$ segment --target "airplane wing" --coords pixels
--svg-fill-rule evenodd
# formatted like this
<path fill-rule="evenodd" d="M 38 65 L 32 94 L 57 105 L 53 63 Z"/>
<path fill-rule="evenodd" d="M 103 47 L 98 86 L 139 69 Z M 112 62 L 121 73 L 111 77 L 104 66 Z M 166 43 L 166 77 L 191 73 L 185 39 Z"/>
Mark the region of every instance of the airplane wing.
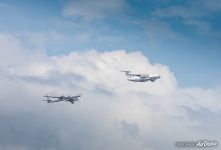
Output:
<path fill-rule="evenodd" d="M 76 95 L 78 96 L 74 96 L 72 97 L 73 99 L 81 97 L 80 95 Z"/>
<path fill-rule="evenodd" d="M 56 102 L 65 101 L 62 99 L 56 99 L 58 100 L 54 100 L 51 102 Z"/>
<path fill-rule="evenodd" d="M 57 96 L 50 96 L 47 95 L 43 97 L 50 98 L 61 98 Z"/>
<path fill-rule="evenodd" d="M 149 78 L 149 75 L 145 74 L 143 74 L 142 73 L 141 78 Z"/>
<path fill-rule="evenodd" d="M 68 100 L 75 101 L 79 101 L 79 97 L 72 97 L 66 100 L 70 101 Z"/>
<path fill-rule="evenodd" d="M 43 96 L 47 98 L 48 99 L 42 101 L 47 101 L 49 103 L 58 102 L 63 101 L 65 100 L 61 97 L 49 96 Z M 57 98 L 57 100 L 52 100 L 49 98 Z"/>
<path fill-rule="evenodd" d="M 67 99 L 66 101 L 71 101 L 69 102 L 74 103 L 74 101 L 79 101 L 79 97 L 81 97 L 81 95 L 76 95 L 78 96 L 74 96 Z"/>
<path fill-rule="evenodd" d="M 131 74 L 132 76 L 136 76 L 142 78 L 148 78 L 149 76 L 150 75 L 142 74 Z"/>
<path fill-rule="evenodd" d="M 61 99 L 65 97 L 63 96 L 50 96 L 46 95 L 43 97 L 50 98 L 56 98 Z"/>
<path fill-rule="evenodd" d="M 72 98 L 75 99 L 73 98 L 78 98 L 82 96 L 82 94 L 78 94 L 75 96 L 70 97 Z"/>

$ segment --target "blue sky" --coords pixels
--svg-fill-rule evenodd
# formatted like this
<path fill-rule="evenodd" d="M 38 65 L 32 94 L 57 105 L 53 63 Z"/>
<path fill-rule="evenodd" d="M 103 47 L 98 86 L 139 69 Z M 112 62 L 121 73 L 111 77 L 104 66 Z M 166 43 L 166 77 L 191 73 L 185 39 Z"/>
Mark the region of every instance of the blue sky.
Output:
<path fill-rule="evenodd" d="M 180 86 L 185 87 L 193 86 L 206 88 L 218 86 L 221 82 L 219 78 L 221 75 L 221 62 L 220 58 L 221 54 L 221 4 L 220 0 L 198 0 L 194 1 L 188 0 L 167 0 L 163 1 L 157 0 L 119 0 L 105 1 L 97 0 L 93 1 L 87 0 L 82 1 L 78 0 L 67 1 L 57 0 L 40 0 L 36 1 L 22 0 L 18 1 L 12 0 L 0 0 L 0 32 L 5 32 L 14 34 L 23 39 L 24 44 L 28 47 L 33 48 L 33 47 L 42 48 L 47 50 L 48 55 L 57 55 L 66 54 L 71 51 L 86 51 L 90 49 L 95 49 L 101 51 L 109 51 L 119 49 L 124 49 L 128 51 L 142 51 L 146 57 L 148 57 L 152 63 L 160 63 L 169 66 L 176 77 Z M 30 40 L 30 35 L 34 36 L 34 40 Z"/>

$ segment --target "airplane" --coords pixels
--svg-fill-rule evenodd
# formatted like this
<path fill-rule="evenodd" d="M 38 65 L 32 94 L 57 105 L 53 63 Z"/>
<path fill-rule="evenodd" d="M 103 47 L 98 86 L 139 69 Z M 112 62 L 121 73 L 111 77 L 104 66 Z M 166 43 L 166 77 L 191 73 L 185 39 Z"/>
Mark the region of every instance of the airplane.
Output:
<path fill-rule="evenodd" d="M 44 97 L 48 98 L 47 99 L 42 101 L 47 101 L 47 103 L 50 103 L 64 101 L 69 102 L 73 104 L 74 104 L 75 101 L 79 101 L 79 97 L 83 96 L 81 95 L 83 94 L 78 94 L 74 96 L 51 96 L 45 95 Z M 52 100 L 49 98 L 56 98 L 56 100 Z"/>
<path fill-rule="evenodd" d="M 132 74 L 131 71 L 122 71 L 120 72 L 124 72 L 127 77 L 128 80 L 134 82 L 144 82 L 149 81 L 153 82 L 161 77 L 160 75 L 156 74 L 149 75 L 145 74 Z"/>

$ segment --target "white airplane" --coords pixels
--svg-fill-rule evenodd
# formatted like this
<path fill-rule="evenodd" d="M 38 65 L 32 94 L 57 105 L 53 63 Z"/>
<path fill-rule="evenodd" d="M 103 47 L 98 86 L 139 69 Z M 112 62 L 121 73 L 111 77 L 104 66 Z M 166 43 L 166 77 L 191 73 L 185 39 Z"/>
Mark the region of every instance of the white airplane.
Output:
<path fill-rule="evenodd" d="M 134 82 L 144 82 L 149 81 L 153 82 L 161 77 L 160 75 L 156 74 L 149 75 L 145 74 L 132 74 L 131 71 L 120 71 L 123 72 L 126 74 L 128 80 Z"/>
<path fill-rule="evenodd" d="M 69 102 L 68 101 L 72 103 L 73 105 L 75 101 L 79 101 L 79 97 L 83 96 L 81 95 L 83 94 L 79 94 L 75 96 L 51 96 L 45 95 L 44 97 L 48 98 L 47 99 L 42 101 L 47 101 L 47 103 L 50 103 L 63 101 Z M 56 98 L 56 100 L 52 100 L 49 98 Z"/>

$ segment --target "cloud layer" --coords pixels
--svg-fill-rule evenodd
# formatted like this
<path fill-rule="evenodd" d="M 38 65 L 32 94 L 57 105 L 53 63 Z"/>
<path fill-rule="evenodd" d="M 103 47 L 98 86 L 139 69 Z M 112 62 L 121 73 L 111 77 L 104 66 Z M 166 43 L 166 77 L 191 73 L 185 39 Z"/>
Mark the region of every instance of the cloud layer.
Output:
<path fill-rule="evenodd" d="M 1 89 L 0 116 L 0 149 L 5 150 L 25 150 L 29 149 L 34 150 L 57 150 L 61 149 L 98 150 L 104 149 L 109 150 L 120 150 L 125 149 L 132 150 L 136 149 L 140 150 L 175 149 L 174 142 L 182 140 L 192 141 L 203 139 L 214 139 L 219 141 L 221 139 L 219 118 L 221 109 L 220 98 L 220 86 L 215 89 L 189 88 L 180 88 L 172 71 L 166 66 L 162 64 L 152 63 L 141 52 L 137 51 L 128 53 L 126 50 L 118 50 L 99 52 L 95 50 L 91 50 L 84 52 L 72 52 L 66 55 L 54 56 L 47 56 L 44 50 L 27 50 L 18 37 L 7 33 L 0 33 L 0 51 L 1 55 L 0 68 L 0 85 Z M 120 70 L 129 70 L 139 73 L 157 73 L 163 77 L 155 82 L 135 83 L 127 81 L 125 75 L 120 72 Z M 72 105 L 68 103 L 47 104 L 42 101 L 43 95 L 47 94 L 60 95 L 64 94 L 73 95 L 81 92 L 83 95 L 79 102 Z"/>

